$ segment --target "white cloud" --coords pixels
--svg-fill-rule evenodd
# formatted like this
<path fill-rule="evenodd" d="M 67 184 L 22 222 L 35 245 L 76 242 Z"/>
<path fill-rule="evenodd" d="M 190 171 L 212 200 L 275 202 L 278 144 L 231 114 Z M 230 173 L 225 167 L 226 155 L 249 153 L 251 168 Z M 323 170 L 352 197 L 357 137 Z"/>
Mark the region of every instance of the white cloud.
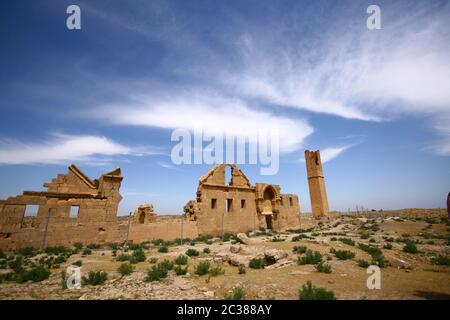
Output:
<path fill-rule="evenodd" d="M 178 168 L 171 164 L 167 162 L 162 161 L 158 161 L 157 164 L 157 165 L 166 169 L 174 170 L 178 170 Z"/>
<path fill-rule="evenodd" d="M 102 136 L 81 135 L 81 136 L 58 134 L 54 134 L 48 141 L 30 142 L 26 142 L 4 139 L 0 141 L 0 165 L 37 164 L 65 164 L 72 162 L 83 163 L 89 165 L 103 165 L 108 164 L 112 161 L 112 157 L 122 155 L 139 155 L 157 153 L 153 151 L 140 148 L 132 149 Z"/>
<path fill-rule="evenodd" d="M 337 157 L 343 153 L 345 151 L 351 147 L 352 146 L 344 146 L 342 147 L 331 147 L 320 150 L 320 152 L 322 163 L 325 163 Z"/>
<path fill-rule="evenodd" d="M 286 117 L 262 110 L 250 109 L 242 100 L 227 99 L 214 95 L 182 95 L 165 99 L 156 99 L 152 97 L 140 97 L 141 102 L 133 105 L 112 105 L 106 106 L 89 114 L 94 117 L 99 117 L 108 122 L 123 125 L 145 126 L 169 129 L 175 129 L 202 130 L 203 134 L 212 135 L 228 134 L 235 136 L 250 137 L 261 132 L 266 133 L 277 132 L 280 138 L 280 152 L 289 152 L 297 150 L 303 146 L 304 139 L 312 133 L 313 129 L 305 120 Z"/>
<path fill-rule="evenodd" d="M 376 121 L 408 114 L 433 114 L 448 113 L 450 104 L 450 43 L 447 38 L 450 25 L 448 17 L 450 10 L 448 5 L 439 12 L 429 12 L 423 8 L 414 8 L 412 13 L 405 14 L 400 10 L 382 10 L 386 13 L 382 30 L 370 31 L 358 20 L 359 26 L 338 18 L 336 24 L 324 24 L 323 29 L 304 38 L 287 36 L 289 29 L 283 27 L 259 30 L 250 34 L 243 34 L 237 43 L 239 67 L 234 68 L 235 71 L 222 73 L 222 81 L 246 96 L 260 98 L 278 105 L 340 116 L 345 118 Z"/>

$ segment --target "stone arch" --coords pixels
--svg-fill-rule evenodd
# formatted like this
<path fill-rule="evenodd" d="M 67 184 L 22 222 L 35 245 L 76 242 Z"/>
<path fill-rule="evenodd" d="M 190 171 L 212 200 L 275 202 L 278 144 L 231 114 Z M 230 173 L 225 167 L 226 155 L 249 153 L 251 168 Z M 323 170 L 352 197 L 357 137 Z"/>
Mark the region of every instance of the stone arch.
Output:
<path fill-rule="evenodd" d="M 266 186 L 263 192 L 263 201 L 262 206 L 263 212 L 262 212 L 265 217 L 265 219 L 266 225 L 268 229 L 273 229 L 273 219 L 275 210 L 276 200 L 276 190 L 271 185 L 267 185 L 269 186 Z"/>

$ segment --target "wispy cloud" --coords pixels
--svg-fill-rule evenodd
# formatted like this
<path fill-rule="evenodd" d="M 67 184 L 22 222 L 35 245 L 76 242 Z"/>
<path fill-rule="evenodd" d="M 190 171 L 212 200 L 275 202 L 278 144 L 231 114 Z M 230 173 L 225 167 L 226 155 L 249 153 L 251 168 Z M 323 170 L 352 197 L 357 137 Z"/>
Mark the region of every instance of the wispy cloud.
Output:
<path fill-rule="evenodd" d="M 351 147 L 349 144 L 348 146 L 336 147 L 329 147 L 321 150 L 320 153 L 322 162 L 325 163 L 339 156 L 345 151 Z"/>
<path fill-rule="evenodd" d="M 179 168 L 167 162 L 162 161 L 158 161 L 157 164 L 157 165 L 166 169 L 173 170 L 179 170 Z"/>
<path fill-rule="evenodd" d="M 238 137 L 253 137 L 259 133 L 268 134 L 275 132 L 279 135 L 280 147 L 281 152 L 289 152 L 297 150 L 303 145 L 304 139 L 313 132 L 313 128 L 304 120 L 275 114 L 271 112 L 250 108 L 243 101 L 235 99 L 227 99 L 220 96 L 198 94 L 196 95 L 173 95 L 168 98 L 155 99 L 154 97 L 140 97 L 141 102 L 137 104 L 119 105 L 108 105 L 89 113 L 89 116 L 96 117 L 108 122 L 123 125 L 144 126 L 168 129 L 202 130 L 204 135 L 222 135 L 227 134 Z"/>
<path fill-rule="evenodd" d="M 5 139 L 0 140 L 0 165 L 39 164 L 66 164 L 70 162 L 75 162 L 94 166 L 110 164 L 118 156 L 129 155 L 140 156 L 144 155 L 157 154 L 159 151 L 140 147 L 130 148 L 103 136 L 82 135 L 78 136 L 74 135 L 58 134 L 52 134 L 50 138 L 44 141 L 40 141 L 26 142 L 17 140 Z"/>

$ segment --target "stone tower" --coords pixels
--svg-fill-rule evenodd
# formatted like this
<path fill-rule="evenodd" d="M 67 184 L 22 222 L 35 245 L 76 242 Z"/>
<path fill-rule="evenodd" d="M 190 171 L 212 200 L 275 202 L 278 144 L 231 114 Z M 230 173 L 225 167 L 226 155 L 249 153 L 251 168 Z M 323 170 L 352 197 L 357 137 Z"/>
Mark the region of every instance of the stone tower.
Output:
<path fill-rule="evenodd" d="M 309 190 L 311 202 L 312 213 L 315 218 L 327 217 L 329 209 L 328 204 L 327 196 L 324 179 L 322 164 L 319 151 L 313 151 L 305 150 L 305 159 L 306 163 L 308 180 Z"/>

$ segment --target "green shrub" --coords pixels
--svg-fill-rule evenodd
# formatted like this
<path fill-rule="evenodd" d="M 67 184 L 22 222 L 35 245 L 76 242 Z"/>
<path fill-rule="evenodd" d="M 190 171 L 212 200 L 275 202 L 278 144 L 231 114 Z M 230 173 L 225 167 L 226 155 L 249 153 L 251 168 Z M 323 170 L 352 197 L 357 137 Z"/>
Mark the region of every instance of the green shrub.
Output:
<path fill-rule="evenodd" d="M 93 244 L 88 244 L 86 247 L 89 249 L 95 250 L 96 249 L 100 249 L 101 247 L 101 245 L 100 244 L 92 243 Z"/>
<path fill-rule="evenodd" d="M 45 248 L 45 253 L 49 254 L 58 255 L 64 254 L 69 252 L 69 249 L 63 246 L 51 246 L 53 247 L 49 247 Z"/>
<path fill-rule="evenodd" d="M 306 246 L 294 246 L 293 248 L 293 252 L 298 254 L 302 254 L 306 252 L 307 248 Z"/>
<path fill-rule="evenodd" d="M 165 269 L 169 271 L 173 269 L 174 265 L 175 264 L 171 261 L 166 259 L 166 260 L 161 261 L 163 262 L 158 263 L 158 267 Z"/>
<path fill-rule="evenodd" d="M 317 264 L 321 262 L 322 260 L 322 255 L 320 254 L 321 253 L 316 251 L 312 252 L 311 250 L 307 250 L 305 255 L 298 258 L 297 262 L 299 265 L 312 264 Z"/>
<path fill-rule="evenodd" d="M 311 281 L 308 281 L 307 284 L 302 286 L 302 289 L 299 290 L 299 299 L 302 300 L 336 300 L 334 293 L 323 288 L 318 288 L 313 285 L 312 285 Z"/>
<path fill-rule="evenodd" d="M 370 238 L 369 241 L 369 243 L 376 243 L 376 240 L 374 238 Z"/>
<path fill-rule="evenodd" d="M 282 242 L 286 240 L 287 239 L 282 238 L 278 236 L 276 236 L 270 239 L 272 240 L 269 241 L 274 242 Z"/>
<path fill-rule="evenodd" d="M 118 243 L 108 243 L 107 245 L 109 249 L 114 250 L 118 250 L 120 246 L 119 245 Z"/>
<path fill-rule="evenodd" d="M 31 257 L 36 255 L 37 253 L 35 248 L 31 247 L 25 247 L 17 250 L 17 253 L 23 256 Z"/>
<path fill-rule="evenodd" d="M 260 258 L 252 258 L 249 262 L 249 267 L 253 269 L 260 269 L 264 268 L 265 263 L 264 259 Z"/>
<path fill-rule="evenodd" d="M 405 241 L 405 246 L 403 247 L 403 251 L 405 252 L 414 254 L 418 252 L 417 246 L 411 241 L 407 241 L 406 243 Z"/>
<path fill-rule="evenodd" d="M 331 237 L 330 240 L 330 241 L 334 241 L 332 242 L 339 240 L 335 237 Z"/>
<path fill-rule="evenodd" d="M 187 272 L 188 268 L 187 266 L 184 268 L 179 265 L 175 267 L 174 270 L 176 274 L 176 275 L 180 276 L 178 275 L 185 275 Z"/>
<path fill-rule="evenodd" d="M 82 265 L 82 260 L 78 260 L 74 262 L 71 264 L 79 267 L 83 266 Z"/>
<path fill-rule="evenodd" d="M 163 246 L 158 248 L 158 252 L 163 253 L 167 253 L 169 250 L 167 246 Z"/>
<path fill-rule="evenodd" d="M 212 238 L 213 240 L 213 236 L 211 235 L 203 235 L 198 237 L 193 240 L 195 242 L 203 242 L 207 243 L 211 241 Z M 187 240 L 186 242 L 188 242 Z"/>
<path fill-rule="evenodd" d="M 357 261 L 358 265 L 359 266 L 363 268 L 368 268 L 370 264 L 367 260 L 360 259 Z"/>
<path fill-rule="evenodd" d="M 448 256 L 440 255 L 436 256 L 438 257 L 433 257 L 431 260 L 432 263 L 436 265 L 445 265 L 449 266 L 450 264 L 450 259 Z"/>
<path fill-rule="evenodd" d="M 174 260 L 175 264 L 180 265 L 187 265 L 188 259 L 189 258 L 185 255 L 180 255 Z"/>
<path fill-rule="evenodd" d="M 239 274 L 246 274 L 246 268 L 242 266 L 239 266 L 238 270 Z"/>
<path fill-rule="evenodd" d="M 140 248 L 138 249 L 133 251 L 132 255 L 131 256 L 130 263 L 135 264 L 140 262 L 144 262 L 146 259 L 145 253 L 142 248 Z"/>
<path fill-rule="evenodd" d="M 152 264 L 156 264 L 158 260 L 159 259 L 155 257 L 151 257 L 149 260 L 149 263 Z"/>
<path fill-rule="evenodd" d="M 6 255 L 3 251 L 3 250 L 0 249 L 0 259 L 6 259 Z"/>
<path fill-rule="evenodd" d="M 87 248 L 83 250 L 82 255 L 91 255 L 92 254 L 92 250 L 88 248 Z"/>
<path fill-rule="evenodd" d="M 370 235 L 371 234 L 367 232 L 363 232 L 360 234 L 360 238 L 363 239 L 369 239 Z"/>
<path fill-rule="evenodd" d="M 134 267 L 129 263 L 123 263 L 118 267 L 117 271 L 123 276 L 129 275 L 134 271 Z"/>
<path fill-rule="evenodd" d="M 14 271 L 14 272 L 19 273 L 23 271 L 24 270 L 23 265 L 23 258 L 20 256 L 16 256 L 15 259 L 8 262 L 8 267 Z"/>
<path fill-rule="evenodd" d="M 121 261 L 119 262 L 127 261 L 131 260 L 131 255 L 127 254 L 121 254 L 116 257 L 116 261 Z"/>
<path fill-rule="evenodd" d="M 215 266 L 211 268 L 210 269 L 209 274 L 210 272 L 211 276 L 217 276 L 225 273 L 225 271 L 221 266 L 217 265 L 218 266 Z"/>
<path fill-rule="evenodd" d="M 107 273 L 103 271 L 90 271 L 87 277 L 85 276 L 82 277 L 82 283 L 85 285 L 100 285 L 104 283 L 107 279 Z"/>
<path fill-rule="evenodd" d="M 431 224 L 435 224 L 438 223 L 436 219 L 431 217 L 427 217 L 426 216 L 425 221 L 431 225 Z"/>
<path fill-rule="evenodd" d="M 42 266 L 38 266 L 28 271 L 23 271 L 17 274 L 16 275 L 16 282 L 21 283 L 28 282 L 26 281 L 39 282 L 48 279 L 51 273 L 50 271 Z"/>
<path fill-rule="evenodd" d="M 192 250 L 191 248 L 187 250 L 185 254 L 190 257 L 195 256 L 199 256 L 199 252 L 197 250 L 193 249 Z"/>
<path fill-rule="evenodd" d="M 160 265 L 159 263 L 158 265 L 151 266 L 153 267 L 148 271 L 146 278 L 143 280 L 147 282 L 159 281 L 162 279 L 167 277 L 168 270 Z"/>
<path fill-rule="evenodd" d="M 335 250 L 333 247 L 331 250 L 330 248 L 330 253 L 333 253 L 338 259 L 343 260 L 353 259 L 355 257 L 355 253 L 351 251 L 347 250 Z"/>
<path fill-rule="evenodd" d="M 391 250 L 393 248 L 392 244 L 388 243 L 386 243 L 383 247 L 384 249 Z"/>
<path fill-rule="evenodd" d="M 64 256 L 60 255 L 58 256 L 54 259 L 54 263 L 57 264 L 61 264 L 67 261 L 67 260 Z"/>
<path fill-rule="evenodd" d="M 221 237 L 223 242 L 226 242 L 232 240 L 232 239 L 237 240 L 236 236 L 234 234 L 230 233 L 226 233 L 228 232 L 224 233 L 222 237 Z"/>
<path fill-rule="evenodd" d="M 241 300 L 245 299 L 245 290 L 239 287 L 234 289 L 232 294 L 228 295 L 225 296 L 225 300 Z"/>
<path fill-rule="evenodd" d="M 74 244 L 73 242 L 73 247 L 78 250 L 81 250 L 83 248 L 83 244 L 80 242 L 75 242 Z"/>
<path fill-rule="evenodd" d="M 319 272 L 328 274 L 332 272 L 332 269 L 330 265 L 328 264 L 324 264 L 324 262 L 322 261 L 317 264 L 316 266 L 316 270 Z"/>
<path fill-rule="evenodd" d="M 203 251 L 203 253 L 208 254 L 211 252 L 210 248 L 204 248 Z"/>
<path fill-rule="evenodd" d="M 352 239 L 348 238 L 339 238 L 339 242 L 340 241 L 345 244 L 352 246 L 355 246 L 355 242 Z"/>
<path fill-rule="evenodd" d="M 195 274 L 199 275 L 200 276 L 204 275 L 208 273 L 210 268 L 210 263 L 206 261 L 205 262 L 201 262 L 196 265 L 198 266 L 195 266 Z"/>

